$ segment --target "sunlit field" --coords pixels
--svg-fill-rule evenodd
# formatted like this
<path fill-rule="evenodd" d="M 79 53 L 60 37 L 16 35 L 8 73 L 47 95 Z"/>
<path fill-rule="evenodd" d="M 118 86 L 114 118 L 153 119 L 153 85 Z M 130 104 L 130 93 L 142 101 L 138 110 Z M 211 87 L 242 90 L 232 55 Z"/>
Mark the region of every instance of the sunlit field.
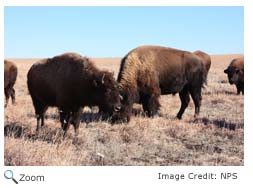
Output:
<path fill-rule="evenodd" d="M 75 166 L 88 165 L 237 165 L 244 165 L 244 115 L 243 117 L 244 97 L 241 95 L 236 95 L 236 90 L 235 86 L 229 84 L 226 76 L 223 71 L 227 67 L 231 60 L 240 55 L 213 55 L 211 68 L 208 75 L 208 84 L 202 91 L 202 103 L 200 115 L 196 120 L 193 116 L 194 112 L 194 107 L 192 99 L 181 120 L 175 118 L 180 106 L 180 100 L 178 94 L 174 96 L 170 95 L 165 95 L 160 98 L 161 108 L 158 116 L 154 118 L 149 118 L 144 116 L 140 105 L 134 105 L 134 114 L 128 124 L 118 124 L 112 125 L 106 121 L 102 121 L 98 114 L 98 109 L 95 107 L 91 109 L 85 107 L 82 115 L 78 138 L 74 140 L 74 130 L 72 126 L 68 132 L 64 140 L 63 138 L 57 108 L 49 108 L 46 114 L 45 126 L 41 130 L 40 134 L 36 134 L 36 120 L 31 98 L 28 92 L 26 75 L 32 64 L 38 60 L 34 59 L 10 59 L 18 66 L 18 76 L 16 84 L 14 87 L 16 91 L 16 104 L 12 105 L 10 101 L 4 115 L 5 153 L 4 160 L 6 165 L 71 165 Z M 116 79 L 118 73 L 120 58 L 112 58 L 96 59 L 95 57 L 94 62 L 99 68 L 113 71 Z"/>

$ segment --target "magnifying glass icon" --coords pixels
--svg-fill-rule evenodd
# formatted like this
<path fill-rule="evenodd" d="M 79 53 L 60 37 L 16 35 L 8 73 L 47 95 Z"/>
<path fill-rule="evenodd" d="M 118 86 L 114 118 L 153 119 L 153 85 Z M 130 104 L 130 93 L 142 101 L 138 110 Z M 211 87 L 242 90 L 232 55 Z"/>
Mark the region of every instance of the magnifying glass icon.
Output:
<path fill-rule="evenodd" d="M 13 177 L 13 171 L 9 170 L 6 170 L 4 173 L 4 177 L 7 179 L 12 179 L 17 185 L 18 183 Z"/>

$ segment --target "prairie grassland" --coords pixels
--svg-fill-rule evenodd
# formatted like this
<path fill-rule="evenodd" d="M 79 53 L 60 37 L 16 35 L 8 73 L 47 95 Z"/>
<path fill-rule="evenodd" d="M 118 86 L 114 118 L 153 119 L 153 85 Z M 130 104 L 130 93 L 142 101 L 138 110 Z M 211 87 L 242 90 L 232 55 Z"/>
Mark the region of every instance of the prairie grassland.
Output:
<path fill-rule="evenodd" d="M 189 106 L 186 110 L 182 120 L 175 119 L 176 114 L 180 107 L 180 101 L 178 95 L 173 96 L 169 95 L 163 96 L 159 99 L 162 105 L 158 116 L 152 119 L 145 117 L 140 113 L 137 113 L 128 124 L 120 124 L 112 125 L 105 121 L 100 120 L 97 113 L 97 108 L 89 109 L 85 108 L 81 119 L 80 132 L 77 141 L 73 142 L 74 135 L 74 131 L 72 127 L 69 131 L 66 138 L 62 140 L 62 133 L 57 108 L 48 108 L 45 124 L 40 133 L 36 135 L 36 120 L 31 99 L 28 93 L 26 81 L 26 76 L 27 72 L 36 59 L 9 59 L 16 63 L 19 71 L 17 81 L 15 87 L 17 104 L 12 106 L 11 101 L 6 109 L 5 107 L 4 121 L 5 143 L 4 154 L 5 165 L 71 165 L 75 166 L 86 165 L 244 165 L 244 115 L 243 117 L 244 98 L 242 95 L 236 95 L 236 88 L 228 83 L 226 76 L 223 72 L 231 60 L 240 55 L 213 55 L 211 68 L 208 77 L 208 85 L 203 91 L 203 97 L 200 116 L 196 119 L 193 118 L 194 110 L 192 99 Z M 120 58 L 105 58 L 103 59 L 94 59 L 97 66 L 101 68 L 110 70 L 114 72 L 116 77 L 118 73 Z M 134 106 L 135 111 L 143 110 L 139 104 Z"/>

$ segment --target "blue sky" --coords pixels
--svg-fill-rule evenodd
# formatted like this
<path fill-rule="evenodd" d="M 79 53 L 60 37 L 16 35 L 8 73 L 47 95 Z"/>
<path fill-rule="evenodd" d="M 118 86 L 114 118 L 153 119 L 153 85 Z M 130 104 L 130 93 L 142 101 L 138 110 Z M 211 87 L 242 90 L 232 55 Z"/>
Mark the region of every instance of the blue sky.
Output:
<path fill-rule="evenodd" d="M 34 58 L 51 57 L 66 52 L 76 52 L 91 57 L 119 57 L 123 56 L 135 47 L 142 45 L 158 45 L 171 47 L 190 51 L 194 51 L 199 49 L 211 54 L 243 53 L 244 26 L 243 7 L 5 7 L 4 12 L 4 42 L 5 58 L 25 58 L 36 57 Z"/>

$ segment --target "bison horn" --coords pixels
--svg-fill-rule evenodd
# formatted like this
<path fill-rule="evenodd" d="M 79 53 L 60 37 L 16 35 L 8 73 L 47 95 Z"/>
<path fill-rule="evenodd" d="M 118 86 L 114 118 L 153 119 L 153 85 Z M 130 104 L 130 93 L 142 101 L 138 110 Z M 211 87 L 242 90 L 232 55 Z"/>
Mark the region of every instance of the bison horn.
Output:
<path fill-rule="evenodd" d="M 102 84 L 104 84 L 104 80 L 105 74 L 103 74 L 102 79 L 101 83 L 102 81 Z"/>
<path fill-rule="evenodd" d="M 116 112 L 120 111 L 121 107 L 120 106 L 116 106 L 115 108 L 114 106 L 114 111 Z"/>
<path fill-rule="evenodd" d="M 119 95 L 121 102 L 123 100 L 123 96 L 121 95 Z"/>

